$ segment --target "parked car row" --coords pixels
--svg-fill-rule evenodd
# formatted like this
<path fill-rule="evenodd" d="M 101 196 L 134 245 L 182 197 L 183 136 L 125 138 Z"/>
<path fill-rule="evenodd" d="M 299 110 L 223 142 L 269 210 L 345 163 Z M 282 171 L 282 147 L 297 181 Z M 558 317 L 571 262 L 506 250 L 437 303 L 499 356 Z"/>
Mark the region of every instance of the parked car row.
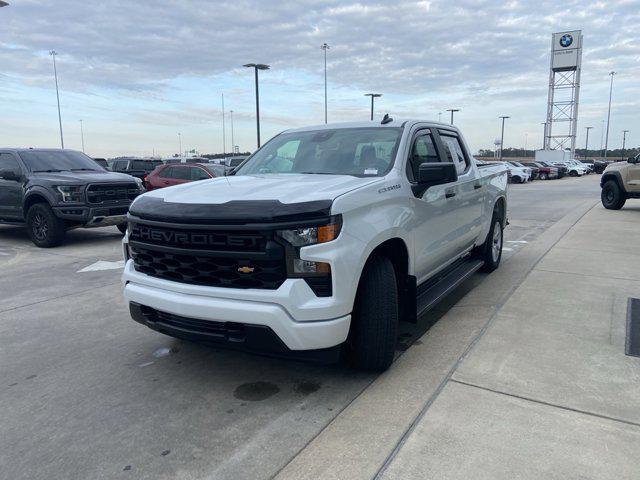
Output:
<path fill-rule="evenodd" d="M 534 180 L 543 180 L 560 179 L 567 175 L 576 177 L 580 177 L 594 172 L 598 173 L 602 173 L 607 163 L 600 161 L 595 161 L 592 163 L 571 160 L 559 162 L 541 161 L 524 161 L 520 162 L 511 160 L 501 162 L 507 167 L 510 183 L 525 183 Z M 490 161 L 485 163 L 495 163 Z"/>

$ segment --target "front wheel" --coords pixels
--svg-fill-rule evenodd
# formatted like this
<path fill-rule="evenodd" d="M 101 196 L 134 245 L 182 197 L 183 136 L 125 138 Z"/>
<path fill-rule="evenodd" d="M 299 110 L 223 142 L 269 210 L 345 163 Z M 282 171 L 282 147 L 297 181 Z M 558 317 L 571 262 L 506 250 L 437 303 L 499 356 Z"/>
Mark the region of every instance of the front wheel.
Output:
<path fill-rule="evenodd" d="M 602 187 L 601 195 L 601 199 L 603 206 L 607 209 L 618 210 L 622 208 L 626 202 L 626 198 L 616 181 L 612 180 L 608 180 Z"/>
<path fill-rule="evenodd" d="M 539 175 L 539 179 L 542 180 L 547 180 L 547 175 L 546 173 L 542 173 Z"/>
<path fill-rule="evenodd" d="M 124 223 L 118 224 L 117 227 L 121 234 L 125 234 L 127 230 L 127 224 L 126 222 Z"/>
<path fill-rule="evenodd" d="M 29 237 L 36 246 L 43 248 L 48 248 L 58 246 L 63 242 L 66 231 L 66 226 L 64 221 L 55 216 L 54 212 L 48 204 L 42 203 L 38 203 L 30 207 L 27 213 L 26 221 Z"/>
<path fill-rule="evenodd" d="M 374 371 L 384 371 L 390 366 L 393 360 L 397 338 L 398 322 L 398 292 L 394 267 L 390 260 L 386 257 L 376 256 L 369 260 L 363 272 L 358 289 L 354 306 L 351 330 L 348 341 L 349 355 L 355 367 L 360 369 Z"/>

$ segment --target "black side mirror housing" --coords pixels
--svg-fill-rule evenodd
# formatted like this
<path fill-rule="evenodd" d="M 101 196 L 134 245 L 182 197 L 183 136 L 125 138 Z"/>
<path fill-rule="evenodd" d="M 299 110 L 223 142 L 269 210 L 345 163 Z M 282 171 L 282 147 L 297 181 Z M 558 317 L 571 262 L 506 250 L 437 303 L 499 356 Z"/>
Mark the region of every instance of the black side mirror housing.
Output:
<path fill-rule="evenodd" d="M 628 163 L 634 164 L 638 162 L 637 161 L 636 157 L 629 157 L 628 159 Z"/>
<path fill-rule="evenodd" d="M 3 170 L 5 171 L 0 171 L 0 178 L 6 180 L 14 181 L 18 181 L 19 180 L 19 176 L 13 171 L 9 170 Z"/>
<path fill-rule="evenodd" d="M 422 163 L 419 167 L 418 184 L 425 189 L 433 186 L 455 182 L 458 178 L 456 166 L 453 162 L 430 162 L 428 163 Z"/>

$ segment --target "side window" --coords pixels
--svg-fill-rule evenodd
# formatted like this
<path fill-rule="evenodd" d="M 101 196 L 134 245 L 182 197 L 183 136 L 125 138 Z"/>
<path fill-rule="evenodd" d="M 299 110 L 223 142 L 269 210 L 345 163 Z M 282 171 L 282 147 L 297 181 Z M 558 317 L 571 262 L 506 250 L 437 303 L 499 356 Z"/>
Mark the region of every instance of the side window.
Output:
<path fill-rule="evenodd" d="M 172 167 L 172 176 L 171 178 L 182 180 L 191 180 L 190 168 L 186 167 Z"/>
<path fill-rule="evenodd" d="M 20 166 L 18 162 L 12 154 L 4 153 L 0 153 L 0 172 L 5 171 L 9 171 L 19 176 L 23 174 Z"/>
<path fill-rule="evenodd" d="M 425 163 L 438 162 L 439 158 L 432 137 L 430 133 L 425 132 L 420 134 L 414 139 L 407 165 L 407 174 L 411 182 L 417 181 L 420 164 Z"/>
<path fill-rule="evenodd" d="M 172 167 L 166 167 L 161 170 L 158 175 L 161 178 L 173 178 L 172 175 L 172 171 L 175 169 Z"/>
<path fill-rule="evenodd" d="M 194 181 L 196 181 L 210 178 L 208 174 L 202 169 L 198 167 L 191 167 L 193 168 L 189 168 L 191 175 L 190 179 Z"/>
<path fill-rule="evenodd" d="M 441 138 L 444 145 L 448 163 L 449 162 L 453 162 L 456 166 L 457 172 L 459 175 L 464 173 L 467 169 L 468 163 L 465 157 L 462 147 L 458 138 L 453 136 L 445 135 L 441 135 Z"/>

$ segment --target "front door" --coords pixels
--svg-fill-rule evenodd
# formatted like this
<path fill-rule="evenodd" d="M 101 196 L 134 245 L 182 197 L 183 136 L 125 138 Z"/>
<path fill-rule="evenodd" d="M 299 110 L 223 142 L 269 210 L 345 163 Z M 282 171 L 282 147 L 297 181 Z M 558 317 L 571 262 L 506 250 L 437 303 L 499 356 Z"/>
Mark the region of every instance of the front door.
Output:
<path fill-rule="evenodd" d="M 635 193 L 640 193 L 640 154 L 635 157 L 635 163 L 630 165 L 628 169 L 627 180 L 627 191 Z"/>
<path fill-rule="evenodd" d="M 423 192 L 417 184 L 419 165 L 423 163 L 441 162 L 441 156 L 437 149 L 434 134 L 430 129 L 423 129 L 414 133 L 407 161 L 406 174 L 414 189 L 414 196 L 412 200 L 415 219 L 412 232 L 415 257 L 415 274 L 419 285 L 450 262 L 455 251 L 454 242 L 455 233 L 459 228 L 459 221 L 456 212 L 460 206 L 460 198 L 457 193 L 458 187 L 456 182 L 449 184 L 434 186 Z"/>
<path fill-rule="evenodd" d="M 22 203 L 24 175 L 19 162 L 12 153 L 0 153 L 0 218 L 17 220 L 22 219 Z"/>

